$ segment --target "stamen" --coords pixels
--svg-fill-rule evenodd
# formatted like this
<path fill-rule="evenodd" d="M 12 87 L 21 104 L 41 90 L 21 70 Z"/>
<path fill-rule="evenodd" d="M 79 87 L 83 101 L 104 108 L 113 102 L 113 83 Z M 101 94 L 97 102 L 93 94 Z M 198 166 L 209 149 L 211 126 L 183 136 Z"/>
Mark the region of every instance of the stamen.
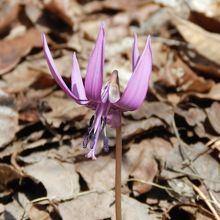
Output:
<path fill-rule="evenodd" d="M 94 121 L 94 115 L 93 115 L 90 120 L 89 124 L 89 128 L 91 128 Z"/>
<path fill-rule="evenodd" d="M 87 135 L 84 137 L 83 144 L 83 148 L 86 148 L 89 142 L 90 137 L 91 136 Z"/>
<path fill-rule="evenodd" d="M 91 134 L 90 148 L 93 149 L 93 148 L 95 144 L 95 139 L 96 137 L 94 133 Z"/>
<path fill-rule="evenodd" d="M 108 152 L 109 150 L 109 143 L 108 145 L 109 141 L 109 140 L 107 136 L 104 136 L 103 143 L 103 147 L 105 152 Z"/>

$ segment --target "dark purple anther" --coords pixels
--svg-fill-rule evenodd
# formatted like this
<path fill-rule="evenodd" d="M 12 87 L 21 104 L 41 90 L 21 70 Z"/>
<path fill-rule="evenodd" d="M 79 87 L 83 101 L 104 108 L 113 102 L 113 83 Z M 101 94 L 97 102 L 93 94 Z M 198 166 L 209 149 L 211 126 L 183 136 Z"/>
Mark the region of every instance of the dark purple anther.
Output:
<path fill-rule="evenodd" d="M 107 136 L 104 136 L 103 143 L 103 147 L 105 152 L 108 152 L 109 150 L 109 140 Z"/>

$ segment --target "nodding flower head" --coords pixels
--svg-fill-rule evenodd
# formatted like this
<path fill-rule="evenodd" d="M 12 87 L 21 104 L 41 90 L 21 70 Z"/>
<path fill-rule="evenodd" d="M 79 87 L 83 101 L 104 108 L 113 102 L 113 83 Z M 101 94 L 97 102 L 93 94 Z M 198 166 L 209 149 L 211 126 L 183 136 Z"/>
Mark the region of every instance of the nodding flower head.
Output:
<path fill-rule="evenodd" d="M 90 121 L 88 130 L 83 142 L 83 146 L 90 148 L 90 150 L 86 157 L 96 159 L 95 155 L 98 141 L 101 133 L 103 136 L 103 146 L 105 151 L 108 151 L 108 139 L 106 131 L 106 124 L 109 124 L 111 127 L 116 128 L 120 125 L 121 112 L 129 111 L 133 111 L 139 108 L 144 101 L 148 88 L 149 80 L 152 69 L 152 57 L 150 36 L 148 36 L 145 47 L 142 54 L 139 53 L 138 44 L 136 35 L 134 35 L 134 39 L 132 51 L 132 70 L 133 72 L 123 93 L 120 93 L 118 71 L 116 70 L 113 71 L 109 80 L 103 84 L 104 62 L 105 28 L 103 24 L 101 24 L 95 46 L 91 54 L 88 64 L 84 84 L 81 76 L 78 62 L 75 53 L 73 54 L 72 61 L 71 88 L 68 87 L 62 78 L 56 67 L 48 46 L 45 35 L 42 33 L 42 38 L 44 53 L 50 72 L 57 83 L 69 97 L 71 97 L 77 104 L 84 105 L 95 110 L 95 112 Z"/>

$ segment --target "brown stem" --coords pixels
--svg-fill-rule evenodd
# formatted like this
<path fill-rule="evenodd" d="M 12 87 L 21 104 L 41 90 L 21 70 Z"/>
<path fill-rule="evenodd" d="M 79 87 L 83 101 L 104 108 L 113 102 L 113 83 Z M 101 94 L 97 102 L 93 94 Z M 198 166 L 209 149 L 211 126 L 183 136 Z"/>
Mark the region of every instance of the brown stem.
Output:
<path fill-rule="evenodd" d="M 121 129 L 121 125 L 117 128 L 116 129 L 116 159 L 115 176 L 115 204 L 116 220 L 120 220 L 122 219 L 121 216 L 121 170 L 122 152 L 122 140 Z"/>

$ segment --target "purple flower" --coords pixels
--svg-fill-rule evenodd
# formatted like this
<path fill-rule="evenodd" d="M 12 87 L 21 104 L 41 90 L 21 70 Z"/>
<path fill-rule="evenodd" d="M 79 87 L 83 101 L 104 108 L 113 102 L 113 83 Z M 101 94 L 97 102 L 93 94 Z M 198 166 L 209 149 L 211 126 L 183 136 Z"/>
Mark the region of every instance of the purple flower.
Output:
<path fill-rule="evenodd" d="M 104 58 L 105 32 L 103 23 L 101 25 L 95 46 L 90 57 L 86 72 L 85 83 L 83 83 L 78 63 L 75 52 L 73 55 L 73 62 L 71 80 L 71 88 L 69 89 L 63 80 L 60 74 L 56 68 L 51 54 L 47 44 L 46 38 L 44 34 L 42 34 L 42 38 L 45 57 L 47 61 L 50 71 L 53 77 L 66 94 L 72 98 L 76 102 L 81 105 L 84 105 L 95 110 L 95 114 L 91 119 L 87 134 L 82 145 L 85 147 L 90 146 L 90 150 L 86 157 L 95 159 L 96 149 L 100 134 L 103 134 L 103 140 L 104 150 L 108 151 L 108 139 L 106 133 L 106 124 L 110 125 L 114 128 L 120 126 L 121 112 L 137 110 L 144 101 L 148 88 L 149 80 L 152 69 L 152 57 L 150 37 L 148 36 L 146 44 L 142 55 L 140 55 L 138 48 L 137 36 L 135 34 L 132 52 L 132 68 L 133 72 L 127 85 L 127 86 L 122 94 L 120 96 L 118 73 L 116 70 L 113 71 L 109 80 L 103 86 Z"/>

